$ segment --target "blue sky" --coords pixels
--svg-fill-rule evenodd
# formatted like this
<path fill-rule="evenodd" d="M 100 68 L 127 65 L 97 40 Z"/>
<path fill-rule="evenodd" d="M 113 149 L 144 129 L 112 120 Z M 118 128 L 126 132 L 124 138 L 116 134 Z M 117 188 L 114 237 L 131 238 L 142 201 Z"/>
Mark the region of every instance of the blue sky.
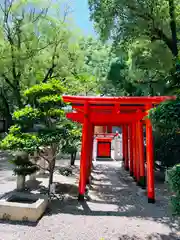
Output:
<path fill-rule="evenodd" d="M 79 28 L 81 28 L 85 35 L 95 35 L 95 33 L 93 29 L 93 24 L 94 23 L 90 22 L 89 17 L 88 0 L 75 0 L 73 6 L 74 14 L 73 12 L 73 17 L 76 24 Z"/>

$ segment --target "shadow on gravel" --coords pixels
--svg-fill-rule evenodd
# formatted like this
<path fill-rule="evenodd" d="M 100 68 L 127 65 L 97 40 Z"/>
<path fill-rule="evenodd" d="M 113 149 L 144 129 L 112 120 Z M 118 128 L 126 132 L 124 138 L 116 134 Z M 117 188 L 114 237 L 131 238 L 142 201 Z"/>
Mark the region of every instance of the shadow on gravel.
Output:
<path fill-rule="evenodd" d="M 118 240 L 179 240 L 179 238 L 176 234 L 172 234 L 172 233 L 168 235 L 162 234 L 155 234 L 148 236 L 144 238 L 141 238 L 137 236 L 133 235 L 134 236 L 123 235 L 118 238 Z"/>
<path fill-rule="evenodd" d="M 93 178 L 90 190 L 88 195 L 86 201 L 79 203 L 76 196 L 70 196 L 62 201 L 54 200 L 51 204 L 47 215 L 60 214 L 84 215 L 89 216 L 102 216 L 131 217 L 139 218 L 145 220 L 152 220 L 167 225 L 171 228 L 178 230 L 179 227 L 177 219 L 170 217 L 168 206 L 168 192 L 163 183 L 156 183 L 156 204 L 148 204 L 146 195 L 145 191 L 136 186 L 129 174 L 122 169 L 118 168 L 115 169 L 111 166 L 106 166 L 105 165 L 97 166 L 93 172 Z M 166 238 L 162 236 L 160 239 L 165 240 L 174 238 Z M 151 240 L 151 238 L 147 239 Z"/>
<path fill-rule="evenodd" d="M 32 227 L 36 227 L 37 226 L 40 219 L 36 222 L 20 221 L 3 220 L 0 220 L 0 226 L 1 224 L 8 225 L 8 224 L 11 225 L 26 226 Z"/>

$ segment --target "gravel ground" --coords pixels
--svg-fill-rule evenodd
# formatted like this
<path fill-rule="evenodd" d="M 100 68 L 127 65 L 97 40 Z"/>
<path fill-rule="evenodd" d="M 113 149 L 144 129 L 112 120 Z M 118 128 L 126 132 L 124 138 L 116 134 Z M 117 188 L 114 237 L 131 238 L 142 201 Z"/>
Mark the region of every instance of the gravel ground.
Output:
<path fill-rule="evenodd" d="M 128 240 L 175 240 L 180 239 L 179 228 L 178 223 L 173 219 L 168 216 L 167 198 L 168 196 L 167 191 L 163 184 L 156 184 L 157 199 L 156 204 L 148 204 L 147 199 L 143 191 L 136 186 L 126 172 L 121 168 L 121 162 L 96 162 L 94 165 L 92 186 L 89 191 L 88 201 L 86 201 L 82 204 L 78 203 L 75 197 L 78 188 L 74 184 L 77 180 L 77 175 L 78 171 L 76 167 L 76 174 L 71 177 L 65 177 L 55 174 L 55 181 L 63 183 L 67 182 L 71 188 L 71 196 L 67 195 L 64 201 L 54 200 L 49 210 L 37 224 L 21 224 L 9 222 L 0 222 L 0 240 L 52 240 L 50 239 L 62 240 L 119 240 L 123 239 Z M 12 190 L 15 186 L 14 180 L 10 167 L 1 155 L 0 170 L 0 192 L 1 194 L 8 190 Z M 47 184 L 47 179 L 37 179 L 44 184 Z"/>

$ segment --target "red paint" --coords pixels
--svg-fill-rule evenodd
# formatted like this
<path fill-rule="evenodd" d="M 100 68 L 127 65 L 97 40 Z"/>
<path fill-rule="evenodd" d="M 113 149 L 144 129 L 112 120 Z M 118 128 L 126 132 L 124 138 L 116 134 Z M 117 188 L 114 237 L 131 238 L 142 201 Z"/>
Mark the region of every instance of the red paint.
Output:
<path fill-rule="evenodd" d="M 107 126 L 103 126 L 103 133 L 106 133 L 107 131 Z"/>
<path fill-rule="evenodd" d="M 125 131 L 123 131 L 124 137 L 124 149 L 125 157 L 124 155 L 125 159 L 125 165 L 124 163 L 125 169 L 129 169 L 129 161 L 128 157 L 129 159 L 128 152 L 128 129 L 127 125 L 125 125 L 123 130 Z"/>
<path fill-rule="evenodd" d="M 79 193 L 80 195 L 84 195 L 85 191 L 86 182 L 87 166 L 87 160 L 86 156 L 88 156 L 88 127 L 89 123 L 88 116 L 88 102 L 85 103 L 84 111 L 86 112 L 86 117 L 85 115 L 84 120 L 82 132 L 82 144 L 81 151 L 80 168 L 80 172 L 79 189 Z"/>
<path fill-rule="evenodd" d="M 140 179 L 140 171 L 139 156 L 139 139 L 138 134 L 139 136 L 137 121 L 136 123 L 136 140 L 135 138 L 136 144 L 136 178 L 138 183 Z"/>
<path fill-rule="evenodd" d="M 133 139 L 132 143 L 133 141 L 132 147 L 133 145 L 133 175 L 135 178 L 136 179 L 137 178 L 136 163 L 136 139 L 135 138 L 136 134 L 135 127 L 135 123 L 133 123 L 132 126 L 132 141 Z"/>
<path fill-rule="evenodd" d="M 112 126 L 110 125 L 108 126 L 107 127 L 107 133 L 112 133 Z"/>
<path fill-rule="evenodd" d="M 92 145 L 90 142 L 90 135 L 92 136 L 92 131 L 89 127 L 91 124 L 95 126 L 114 126 L 127 125 L 132 126 L 131 131 L 129 156 L 127 149 L 128 144 L 126 134 L 126 130 L 123 129 L 123 133 L 125 140 L 123 136 L 123 154 L 126 160 L 125 163 L 127 167 L 128 164 L 128 157 L 130 161 L 129 165 L 131 170 L 133 169 L 134 176 L 138 178 L 144 174 L 142 156 L 142 140 L 140 126 L 136 126 L 136 122 L 143 121 L 146 125 L 146 137 L 147 145 L 146 143 L 147 153 L 147 177 L 148 199 L 153 201 L 155 197 L 154 186 L 154 175 L 153 146 L 152 126 L 149 120 L 143 120 L 147 113 L 144 111 L 152 108 L 154 104 L 158 104 L 164 101 L 176 99 L 175 96 L 137 97 L 96 97 L 74 96 L 63 96 L 64 102 L 71 103 L 76 112 L 67 113 L 66 116 L 73 121 L 75 121 L 83 124 L 82 137 L 82 150 L 80 166 L 80 172 L 79 193 L 84 195 L 87 176 L 89 175 L 90 167 L 92 149 Z M 106 155 L 110 155 L 111 150 L 110 145 L 112 139 L 107 142 L 101 140 L 102 146 L 99 146 L 98 153 L 103 156 Z"/>
<path fill-rule="evenodd" d="M 92 132 L 91 137 L 90 148 L 91 152 L 90 150 L 90 164 L 89 173 L 89 177 L 91 175 L 92 167 L 93 153 L 93 149 L 94 135 L 94 126 L 92 126 Z"/>
<path fill-rule="evenodd" d="M 98 138 L 96 139 L 97 141 L 97 157 L 102 157 L 103 159 L 103 157 L 107 158 L 111 158 L 111 143 L 112 139 L 110 138 Z"/>
<path fill-rule="evenodd" d="M 133 124 L 129 125 L 129 145 L 130 143 L 129 150 L 129 168 L 131 175 L 133 172 L 133 138 L 132 129 L 132 125 Z"/>
<path fill-rule="evenodd" d="M 99 104 L 97 103 L 106 104 L 118 103 L 123 104 L 157 104 L 163 101 L 168 100 L 176 99 L 176 96 L 164 96 L 146 97 L 97 97 L 79 96 L 72 96 L 64 95 L 63 98 L 64 102 L 80 103 L 84 103 L 86 101 L 93 104 Z M 138 110 L 138 107 L 137 108 Z"/>
<path fill-rule="evenodd" d="M 91 168 L 92 156 L 92 152 L 93 144 L 92 146 L 93 142 L 92 140 L 93 138 L 93 128 L 92 124 L 89 124 L 88 139 L 88 154 L 87 158 L 88 160 L 87 159 L 86 173 L 87 171 L 86 176 L 86 182 L 88 182 L 90 174 Z"/>
<path fill-rule="evenodd" d="M 154 170 L 153 149 L 153 140 L 152 131 L 152 127 L 151 123 L 149 119 L 147 119 L 146 122 L 146 146 L 147 164 L 147 183 L 148 199 L 154 200 L 155 198 L 154 180 Z"/>
<path fill-rule="evenodd" d="M 110 125 L 114 125 L 114 126 L 118 125 L 122 123 L 129 123 L 140 120 L 144 117 L 145 117 L 145 112 L 137 113 L 133 114 L 117 113 L 112 114 L 103 112 L 99 113 L 93 112 L 89 115 L 89 121 L 96 126 Z M 83 123 L 84 117 L 84 113 L 80 112 L 76 112 L 78 113 L 68 113 L 67 112 L 66 117 L 74 121 L 76 121 L 80 123 Z"/>
<path fill-rule="evenodd" d="M 124 135 L 125 131 L 125 125 L 122 125 L 122 153 L 123 161 L 125 161 L 125 133 Z"/>
<path fill-rule="evenodd" d="M 144 159 L 144 145 L 143 130 L 143 124 L 140 120 L 138 123 L 138 130 L 139 146 L 139 155 L 140 171 L 140 177 L 144 177 L 145 176 L 145 172 Z"/>

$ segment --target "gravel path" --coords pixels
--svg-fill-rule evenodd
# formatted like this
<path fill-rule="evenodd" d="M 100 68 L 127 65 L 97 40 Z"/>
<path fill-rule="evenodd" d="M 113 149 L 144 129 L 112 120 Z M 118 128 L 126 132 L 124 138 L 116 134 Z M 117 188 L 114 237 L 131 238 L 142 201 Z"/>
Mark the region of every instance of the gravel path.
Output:
<path fill-rule="evenodd" d="M 0 240 L 50 240 L 52 239 L 59 240 L 119 240 L 123 239 L 128 240 L 171 240 L 180 239 L 180 234 L 178 238 L 178 224 L 168 216 L 167 203 L 167 191 L 161 184 L 157 185 L 157 200 L 156 204 L 148 204 L 145 194 L 134 184 L 128 174 L 121 169 L 120 162 L 96 162 L 93 174 L 93 180 L 91 189 L 89 191 L 89 200 L 82 204 L 78 203 L 76 199 L 72 197 L 67 198 L 63 201 L 54 200 L 51 207 L 44 217 L 35 225 L 16 224 L 0 222 Z M 6 188 L 13 188 L 14 179 L 10 179 L 5 185 L 6 178 L 10 176 L 5 177 L 1 167 L 0 177 L 1 179 L 0 188 L 1 194 Z M 75 183 L 75 178 L 69 178 L 69 184 Z M 64 181 L 68 179 L 64 179 L 55 176 L 57 181 Z"/>

